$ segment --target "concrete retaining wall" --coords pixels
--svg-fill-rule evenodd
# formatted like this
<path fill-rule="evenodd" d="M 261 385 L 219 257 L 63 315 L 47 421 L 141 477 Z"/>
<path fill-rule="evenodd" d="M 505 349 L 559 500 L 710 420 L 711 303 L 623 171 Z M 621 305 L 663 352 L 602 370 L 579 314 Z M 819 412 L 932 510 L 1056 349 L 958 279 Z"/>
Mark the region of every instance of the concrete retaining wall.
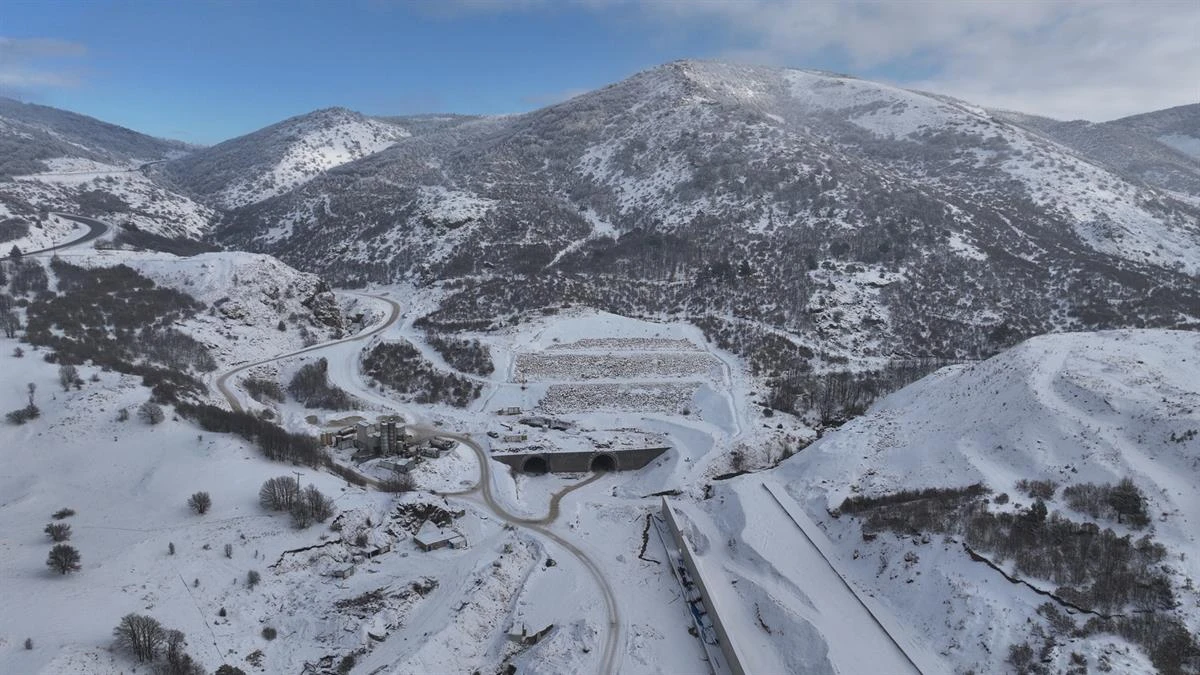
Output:
<path fill-rule="evenodd" d="M 721 650 L 733 675 L 747 675 L 743 666 L 735 644 L 726 629 L 712 595 L 706 586 L 705 579 L 695 561 L 691 545 L 682 534 L 674 512 L 667 498 L 662 497 L 662 514 L 682 555 L 683 561 L 689 575 L 699 589 L 705 606 L 711 619 L 720 643 Z"/>

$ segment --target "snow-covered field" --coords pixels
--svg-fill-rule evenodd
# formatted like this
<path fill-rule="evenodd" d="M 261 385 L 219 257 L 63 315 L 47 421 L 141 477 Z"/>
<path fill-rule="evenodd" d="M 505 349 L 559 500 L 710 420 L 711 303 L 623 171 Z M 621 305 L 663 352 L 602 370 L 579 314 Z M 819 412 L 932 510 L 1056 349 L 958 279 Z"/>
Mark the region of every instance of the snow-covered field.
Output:
<path fill-rule="evenodd" d="M 1196 546 L 1200 341 L 1191 333 L 1140 330 L 1037 338 L 989 361 L 945 369 L 883 400 L 867 414 L 784 460 L 815 433 L 789 416 L 762 417 L 745 364 L 706 342 L 697 328 L 580 310 L 477 336 L 490 348 L 496 370 L 468 410 L 396 402 L 365 380 L 358 355 L 376 339 L 409 339 L 440 369 L 450 368 L 411 325 L 428 310 L 434 291 L 399 286 L 353 295 L 366 325 L 383 320 L 394 301 L 401 315 L 378 334 L 273 361 L 304 346 L 296 328 L 275 326 L 317 283 L 261 255 L 215 254 L 179 259 L 154 253 L 71 252 L 84 265 L 124 263 L 215 308 L 181 327 L 213 346 L 222 370 L 264 360 L 250 372 L 284 383 L 301 364 L 325 357 L 330 381 L 359 400 L 357 411 L 310 410 L 293 401 L 271 405 L 275 418 L 291 429 L 312 432 L 329 423 L 394 413 L 432 434 L 439 428 L 469 435 L 487 455 L 490 432 L 515 433 L 525 428 L 499 408 L 552 409 L 572 425 L 569 431 L 538 430 L 537 441 L 571 446 L 619 430 L 659 435 L 671 449 L 642 470 L 591 476 L 519 476 L 461 443 L 446 457 L 427 460 L 413 470 L 419 491 L 397 496 L 352 486 L 327 472 L 301 468 L 301 477 L 335 498 L 339 520 L 301 530 L 258 506 L 258 485 L 297 468 L 267 461 L 236 437 L 209 433 L 169 416 L 160 426 L 116 417 L 150 395 L 137 379 L 83 366 L 81 390 L 62 391 L 54 367 L 35 350 L 13 357 L 16 340 L 0 339 L 0 411 L 21 407 L 32 381 L 43 416 L 22 426 L 0 425 L 0 597 L 0 673 L 115 673 L 132 668 L 128 655 L 112 651 L 111 629 L 126 612 L 146 613 L 189 635 L 189 652 L 211 670 L 225 662 L 262 672 L 301 672 L 308 664 L 334 670 L 353 653 L 356 673 L 495 672 L 511 662 L 523 673 L 591 672 L 608 666 L 605 646 L 616 640 L 614 672 L 705 673 L 702 643 L 687 631 L 693 622 L 650 518 L 670 492 L 731 635 L 755 672 L 900 672 L 915 662 L 923 672 L 996 672 L 1045 599 L 971 559 L 950 539 L 881 534 L 866 542 L 855 519 L 829 515 L 847 496 L 982 483 L 1024 502 L 1015 482 L 1045 477 L 1062 485 L 1132 478 L 1149 497 L 1153 536 L 1170 550 L 1170 580 L 1193 631 L 1200 613 L 1189 581 L 1200 576 Z M 1054 651 L 1051 663 L 1065 669 L 1073 652 L 1122 672 L 1149 672 L 1150 663 L 1137 645 L 1102 632 Z M 421 503 L 461 514 L 451 527 L 468 541 L 466 548 L 421 552 L 402 513 Z M 83 569 L 63 577 L 47 570 L 44 525 L 62 507 L 73 507 L 71 543 L 83 554 Z M 625 407 L 621 398 L 657 387 L 681 391 L 668 405 Z M 209 490 L 214 509 L 201 517 L 186 509 L 187 494 Z M 553 401 L 606 387 L 616 392 L 555 409 Z M 730 479 L 720 473 L 780 465 Z M 329 575 L 352 565 L 355 573 L 344 580 Z M 520 637 L 545 632 L 539 642 L 522 645 Z M 253 589 L 246 582 L 250 569 L 263 577 Z"/>

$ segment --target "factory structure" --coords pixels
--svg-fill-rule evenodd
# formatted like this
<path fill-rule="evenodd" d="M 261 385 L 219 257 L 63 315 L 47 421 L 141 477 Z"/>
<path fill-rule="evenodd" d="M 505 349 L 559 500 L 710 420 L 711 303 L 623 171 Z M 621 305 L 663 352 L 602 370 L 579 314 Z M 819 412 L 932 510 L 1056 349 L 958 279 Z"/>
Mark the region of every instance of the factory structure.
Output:
<path fill-rule="evenodd" d="M 324 445 L 339 449 L 354 448 L 353 461 L 360 462 L 386 456 L 388 466 L 396 471 L 405 472 L 421 458 L 433 459 L 443 456 L 453 448 L 454 441 L 446 439 L 420 439 L 402 422 L 389 416 L 373 423 L 364 420 L 348 426 L 322 432 L 320 438 Z"/>

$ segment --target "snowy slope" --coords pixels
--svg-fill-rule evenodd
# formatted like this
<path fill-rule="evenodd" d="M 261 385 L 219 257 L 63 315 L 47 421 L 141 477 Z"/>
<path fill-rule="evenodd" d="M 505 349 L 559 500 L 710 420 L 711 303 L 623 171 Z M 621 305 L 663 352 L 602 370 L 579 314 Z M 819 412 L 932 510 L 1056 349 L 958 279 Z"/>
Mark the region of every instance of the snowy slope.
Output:
<path fill-rule="evenodd" d="M 1109 124 L 1126 128 L 1156 139 L 1160 142 L 1200 162 L 1200 102 L 1154 112 L 1139 114 L 1113 121 Z"/>
<path fill-rule="evenodd" d="M 1200 104 L 1193 104 L 1129 117 L 1102 123 L 1094 123 L 1081 120 L 1066 122 L 1006 111 L 992 111 L 993 115 L 1044 136 L 1075 151 L 1087 159 L 1112 169 L 1124 176 L 1164 190 L 1185 201 L 1196 204 L 1200 194 Z"/>
<path fill-rule="evenodd" d="M 72 112 L 0 97 L 0 138 L 5 144 L 5 154 L 0 159 L 0 175 L 21 175 L 45 170 L 45 160 L 61 157 L 79 158 L 119 165 L 134 165 L 184 154 L 194 148 L 181 142 L 151 137 L 125 128 Z"/>
<path fill-rule="evenodd" d="M 86 251 L 66 254 L 71 263 L 88 267 L 111 267 L 119 264 L 126 265 L 160 285 L 186 293 L 208 306 L 209 310 L 185 321 L 180 328 L 205 344 L 221 367 L 256 360 L 342 336 L 347 327 L 337 300 L 325 282 L 315 275 L 298 271 L 269 256 L 237 252 L 219 252 L 180 257 L 164 253 L 104 250 Z M 277 328 L 281 321 L 285 330 Z"/>
<path fill-rule="evenodd" d="M 229 246 L 272 253 L 291 264 L 345 283 L 453 280 L 459 289 L 440 317 L 447 323 L 495 321 L 519 313 L 578 303 L 630 316 L 736 317 L 769 331 L 783 331 L 835 357 L 933 356 L 959 358 L 987 355 L 1032 335 L 1059 330 L 1094 330 L 1129 326 L 1184 327 L 1200 316 L 1194 277 L 1200 270 L 1200 177 L 1195 193 L 1159 190 L 1021 124 L 963 101 L 829 73 L 684 60 L 661 66 L 565 102 L 526 114 L 476 121 L 419 136 L 338 167 L 281 196 L 235 210 L 214 235 Z M 1151 141 L 1183 163 L 1189 158 Z"/>
<path fill-rule="evenodd" d="M 165 236 L 197 238 L 208 231 L 215 212 L 151 180 L 144 172 L 149 164 L 189 153 L 193 148 L 180 142 L 154 138 L 88 117 L 49 107 L 23 103 L 0 97 L 0 142 L 5 148 L 0 164 L 0 209 L 31 222 L 42 212 L 54 210 L 100 217 Z"/>
<path fill-rule="evenodd" d="M 735 480 L 704 508 L 729 523 L 719 535 L 738 537 L 740 565 L 755 566 L 764 545 L 755 542 L 763 527 L 781 527 L 787 522 L 778 518 L 750 523 L 749 504 L 759 503 L 764 479 L 782 484 L 832 540 L 837 564 L 853 583 L 911 625 L 937 651 L 961 668 L 990 673 L 1003 667 L 1009 646 L 1029 637 L 1028 621 L 1046 598 L 1007 582 L 949 541 L 928 543 L 886 533 L 867 543 L 853 518 L 829 516 L 850 495 L 874 496 L 927 487 L 952 488 L 978 483 L 1028 503 L 1016 484 L 1018 480 L 1052 480 L 1061 486 L 1132 479 L 1146 495 L 1149 513 L 1156 515 L 1150 534 L 1169 550 L 1170 564 L 1165 570 L 1183 602 L 1177 613 L 1194 632 L 1200 624 L 1200 609 L 1187 589 L 1200 574 L 1196 519 L 1200 516 L 1200 440 L 1187 433 L 1200 427 L 1200 337 L 1193 333 L 1165 331 L 1118 331 L 1039 337 L 985 362 L 945 369 L 882 400 L 867 414 L 836 430 L 770 472 Z M 1119 670 L 1144 673 L 1150 667 L 1143 652 L 1110 634 L 1099 634 L 1054 654 L 1055 663 L 1064 668 L 1070 650 L 1125 661 Z M 785 575 L 774 583 L 805 585 L 802 577 Z M 1050 508 L 1087 520 L 1055 499 Z"/>
<path fill-rule="evenodd" d="M 162 169 L 172 179 L 216 206 L 234 208 L 264 200 L 291 190 L 332 168 L 375 153 L 410 135 L 408 131 L 399 125 L 367 117 L 343 108 L 330 108 L 289 119 L 243 137 L 236 138 L 168 163 Z"/>
<path fill-rule="evenodd" d="M 138 229 L 167 237 L 185 237 L 195 239 L 207 234 L 216 218 L 214 210 L 159 184 L 136 167 L 107 164 L 79 158 L 54 158 L 46 161 L 47 170 L 41 173 L 19 176 L 0 184 L 0 206 L 5 202 L 26 206 L 18 212 L 26 212 L 29 206 L 37 210 L 53 210 L 97 217 L 118 226 L 132 226 Z"/>
<path fill-rule="evenodd" d="M 399 672 L 465 671 L 488 647 L 484 637 L 503 645 L 503 616 L 531 566 L 540 563 L 537 545 L 470 510 L 456 523 L 473 544 L 468 550 L 422 553 L 390 519 L 397 497 L 350 487 L 326 472 L 300 468 L 302 479 L 332 497 L 343 516 L 339 532 L 324 524 L 297 531 L 284 515 L 264 511 L 257 502 L 258 486 L 268 478 L 293 475 L 297 467 L 263 460 L 253 448 L 231 435 L 207 433 L 170 417 L 158 426 L 115 419 L 119 408 L 137 408 L 150 394 L 135 378 L 84 366 L 80 371 L 89 381 L 80 391 L 58 391 L 55 367 L 32 353 L 20 360 L 9 356 L 15 341 L 0 338 L 0 362 L 8 375 L 0 386 L 0 408 L 8 410 L 25 404 L 25 382 L 35 382 L 42 417 L 21 427 L 0 423 L 0 575 L 5 611 L 0 613 L 0 673 L 117 675 L 139 669 L 129 655 L 112 649 L 112 629 L 126 613 L 146 614 L 187 635 L 187 650 L 209 673 L 225 662 L 253 672 L 292 673 L 320 663 L 331 670 L 348 654 L 366 655 L 379 646 L 381 663 L 398 662 Z M 44 564 L 50 541 L 41 531 L 53 511 L 73 507 L 71 544 L 82 554 L 82 570 L 67 576 L 52 574 Z M 360 531 L 375 545 L 392 545 L 394 551 L 365 561 L 352 541 Z M 211 493 L 213 509 L 201 517 L 187 510 L 186 497 L 199 489 Z M 326 575 L 358 558 L 358 574 L 342 582 Z M 451 646 L 468 639 L 477 651 L 463 655 Z M 448 647 L 424 639 L 433 624 Z M 259 571 L 262 582 L 249 589 L 246 574 Z M 450 613 L 466 599 L 473 603 L 470 613 Z M 377 602 L 352 602 L 371 592 L 382 592 Z M 276 628 L 278 637 L 269 641 L 260 634 L 264 627 Z M 417 594 L 413 584 L 434 587 Z M 33 641 L 32 651 L 22 647 L 26 637 Z"/>

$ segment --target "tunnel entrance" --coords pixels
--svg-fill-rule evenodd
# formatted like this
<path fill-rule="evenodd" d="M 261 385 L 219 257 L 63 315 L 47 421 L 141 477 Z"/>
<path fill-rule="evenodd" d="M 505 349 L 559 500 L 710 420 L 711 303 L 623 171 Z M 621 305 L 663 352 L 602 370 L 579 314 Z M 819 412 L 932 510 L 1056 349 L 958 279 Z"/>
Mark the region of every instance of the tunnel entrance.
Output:
<path fill-rule="evenodd" d="M 613 455 L 601 454 L 592 458 L 590 467 L 593 472 L 607 472 L 616 470 L 616 464 Z"/>
<path fill-rule="evenodd" d="M 539 456 L 527 457 L 521 466 L 524 473 L 538 475 L 547 473 L 549 469 L 547 461 L 544 457 Z"/>

